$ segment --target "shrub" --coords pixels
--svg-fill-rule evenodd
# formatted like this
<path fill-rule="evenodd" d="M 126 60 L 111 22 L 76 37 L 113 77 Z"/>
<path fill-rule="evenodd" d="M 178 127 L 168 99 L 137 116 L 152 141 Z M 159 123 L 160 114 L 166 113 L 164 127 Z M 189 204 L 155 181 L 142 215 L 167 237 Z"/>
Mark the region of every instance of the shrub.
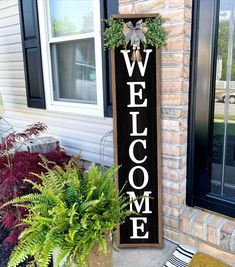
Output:
<path fill-rule="evenodd" d="M 13 132 L 6 137 L 0 146 L 1 151 L 0 162 L 0 205 L 2 205 L 6 202 L 14 198 L 22 196 L 29 193 L 34 192 L 31 185 L 23 182 L 26 177 L 39 184 L 40 180 L 35 176 L 31 173 L 38 173 L 38 174 L 46 170 L 38 164 L 42 161 L 41 160 L 39 153 L 19 152 L 15 151 L 14 146 L 15 142 L 22 142 L 30 138 L 35 137 L 47 129 L 45 125 L 41 123 L 37 123 L 28 127 L 21 133 Z M 8 206 L 3 209 L 1 220 L 2 226 L 10 232 L 4 242 L 11 244 L 16 244 L 20 234 L 26 227 L 18 225 L 27 215 L 27 210 L 21 207 Z M 62 149 L 59 148 L 45 155 L 48 159 L 55 162 L 60 166 L 64 166 L 70 158 Z"/>

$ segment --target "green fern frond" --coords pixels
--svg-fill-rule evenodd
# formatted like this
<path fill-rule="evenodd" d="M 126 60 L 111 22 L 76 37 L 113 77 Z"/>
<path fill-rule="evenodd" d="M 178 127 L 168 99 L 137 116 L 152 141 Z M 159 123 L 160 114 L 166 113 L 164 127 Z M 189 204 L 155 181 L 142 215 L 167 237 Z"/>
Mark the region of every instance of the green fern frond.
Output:
<path fill-rule="evenodd" d="M 44 195 L 36 193 L 33 193 L 19 197 L 16 198 L 7 202 L 3 205 L 0 207 L 3 208 L 9 205 L 23 203 L 29 203 L 27 202 L 36 203 L 44 203 L 51 204 L 53 203 L 53 199 L 48 196 L 50 195 Z"/>
<path fill-rule="evenodd" d="M 42 267 L 46 267 L 49 265 L 52 255 L 53 252 L 55 248 L 55 246 L 59 246 L 62 241 L 63 243 L 63 237 L 59 236 L 57 232 L 52 228 L 46 234 L 44 245 L 44 246 L 41 252 L 40 253 L 40 258 L 42 263 L 40 266 L 42 265 Z"/>
<path fill-rule="evenodd" d="M 17 267 L 20 263 L 24 261 L 31 255 L 33 256 L 34 254 L 35 249 L 36 245 L 37 247 L 43 244 L 44 237 L 42 233 L 38 233 L 32 232 L 30 238 L 28 235 L 28 238 L 20 242 L 14 249 L 11 255 L 8 263 L 8 267 Z"/>
<path fill-rule="evenodd" d="M 55 267 L 59 267 L 60 263 L 61 265 L 62 260 L 66 261 L 69 254 L 70 254 L 71 248 L 66 248 L 68 247 L 64 248 L 65 247 L 61 248 L 60 248 L 59 252 L 56 258 L 56 262 L 54 264 Z"/>
<path fill-rule="evenodd" d="M 33 187 L 33 189 L 35 189 L 39 191 L 40 193 L 43 188 L 41 185 L 29 179 L 24 179 L 23 181 L 26 183 L 28 183 L 32 185 Z M 35 174 L 33 173 L 32 173 L 33 175 Z"/>
<path fill-rule="evenodd" d="M 104 252 L 105 253 L 107 253 L 107 243 L 105 237 L 103 235 L 99 235 L 97 236 L 98 242 L 98 243 L 100 250 Z"/>
<path fill-rule="evenodd" d="M 111 232 L 115 230 L 118 224 L 123 222 L 126 216 L 130 214 L 126 208 L 128 204 L 128 198 L 118 193 L 115 185 L 114 174 L 118 169 L 113 166 L 103 173 L 100 167 L 91 166 L 88 173 L 84 173 L 79 163 L 78 159 L 72 159 L 63 169 L 55 165 L 53 169 L 47 169 L 48 172 L 37 176 L 42 181 L 40 187 L 33 182 L 29 181 L 39 193 L 31 194 L 14 199 L 6 204 L 22 205 L 28 209 L 30 215 L 21 222 L 28 227 L 21 234 L 19 243 L 11 256 L 9 263 L 9 267 L 15 267 L 29 256 L 34 256 L 35 260 L 40 267 L 48 267 L 53 250 L 59 248 L 59 254 L 56 260 L 55 266 L 59 266 L 65 256 L 66 260 L 63 266 L 71 266 L 73 263 L 82 266 L 86 263 L 90 252 L 96 243 L 103 252 L 107 251 L 107 243 L 105 239 L 105 233 Z M 44 158 L 43 164 L 47 168 L 46 164 L 52 164 Z"/>

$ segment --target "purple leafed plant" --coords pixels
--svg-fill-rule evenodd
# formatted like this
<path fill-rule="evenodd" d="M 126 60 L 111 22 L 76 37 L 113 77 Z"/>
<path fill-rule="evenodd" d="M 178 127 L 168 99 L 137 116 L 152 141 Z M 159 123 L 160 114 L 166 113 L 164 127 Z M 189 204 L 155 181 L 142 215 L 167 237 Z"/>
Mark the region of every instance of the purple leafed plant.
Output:
<path fill-rule="evenodd" d="M 29 183 L 24 183 L 24 178 L 30 179 L 37 183 L 41 182 L 31 173 L 39 173 L 47 171 L 39 164 L 42 160 L 39 153 L 19 152 L 14 151 L 10 153 L 9 152 L 14 146 L 15 142 L 22 142 L 27 139 L 35 137 L 46 130 L 47 126 L 39 122 L 26 128 L 24 131 L 19 133 L 15 132 L 8 135 L 0 147 L 1 152 L 0 157 L 0 205 L 12 199 L 26 194 L 33 193 L 32 188 Z M 5 241 L 10 244 L 16 244 L 20 234 L 24 229 L 24 227 L 19 225 L 21 221 L 27 214 L 25 209 L 21 207 L 7 206 L 2 209 L 1 225 L 10 232 Z M 43 154 L 49 161 L 54 162 L 62 167 L 67 163 L 70 158 L 60 147 L 51 152 Z"/>
<path fill-rule="evenodd" d="M 47 130 L 47 126 L 44 124 L 40 122 L 35 123 L 35 124 L 27 126 L 27 127 L 24 131 L 20 132 L 17 132 L 15 131 L 6 136 L 3 141 L 1 145 L 0 143 L 0 150 L 2 151 L 7 150 L 12 148 L 16 142 L 22 142 L 28 139 L 36 137 Z"/>

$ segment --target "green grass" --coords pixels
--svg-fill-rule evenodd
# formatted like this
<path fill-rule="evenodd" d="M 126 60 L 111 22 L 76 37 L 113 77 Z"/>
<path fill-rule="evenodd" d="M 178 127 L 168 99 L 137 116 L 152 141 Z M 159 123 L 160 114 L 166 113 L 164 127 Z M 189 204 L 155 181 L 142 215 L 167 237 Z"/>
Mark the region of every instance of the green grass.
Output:
<path fill-rule="evenodd" d="M 224 119 L 224 115 L 222 114 L 215 114 L 214 117 L 216 119 Z M 235 122 L 235 115 L 229 115 L 229 119 L 228 117 L 229 120 L 234 120 Z"/>

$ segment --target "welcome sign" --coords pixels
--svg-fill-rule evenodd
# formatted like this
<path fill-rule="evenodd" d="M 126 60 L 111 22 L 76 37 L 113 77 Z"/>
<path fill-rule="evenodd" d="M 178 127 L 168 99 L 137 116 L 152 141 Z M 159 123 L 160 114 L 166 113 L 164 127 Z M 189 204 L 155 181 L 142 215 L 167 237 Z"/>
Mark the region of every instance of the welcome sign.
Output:
<path fill-rule="evenodd" d="M 160 51 L 154 47 L 144 47 L 141 42 L 134 47 L 130 46 L 134 41 L 133 34 L 138 34 L 137 30 L 141 28 L 140 22 L 147 18 L 156 17 L 156 14 L 143 15 L 126 15 L 116 15 L 112 17 L 115 19 L 123 19 L 127 25 L 126 34 L 133 42 L 129 42 L 126 49 L 116 47 L 112 54 L 113 96 L 113 108 L 115 155 L 115 163 L 120 166 L 118 174 L 118 191 L 124 187 L 124 192 L 129 199 L 134 201 L 127 207 L 136 213 L 126 219 L 125 223 L 120 226 L 118 236 L 118 241 L 119 247 L 160 247 L 162 243 L 161 187 L 160 178 L 160 100 Z"/>

